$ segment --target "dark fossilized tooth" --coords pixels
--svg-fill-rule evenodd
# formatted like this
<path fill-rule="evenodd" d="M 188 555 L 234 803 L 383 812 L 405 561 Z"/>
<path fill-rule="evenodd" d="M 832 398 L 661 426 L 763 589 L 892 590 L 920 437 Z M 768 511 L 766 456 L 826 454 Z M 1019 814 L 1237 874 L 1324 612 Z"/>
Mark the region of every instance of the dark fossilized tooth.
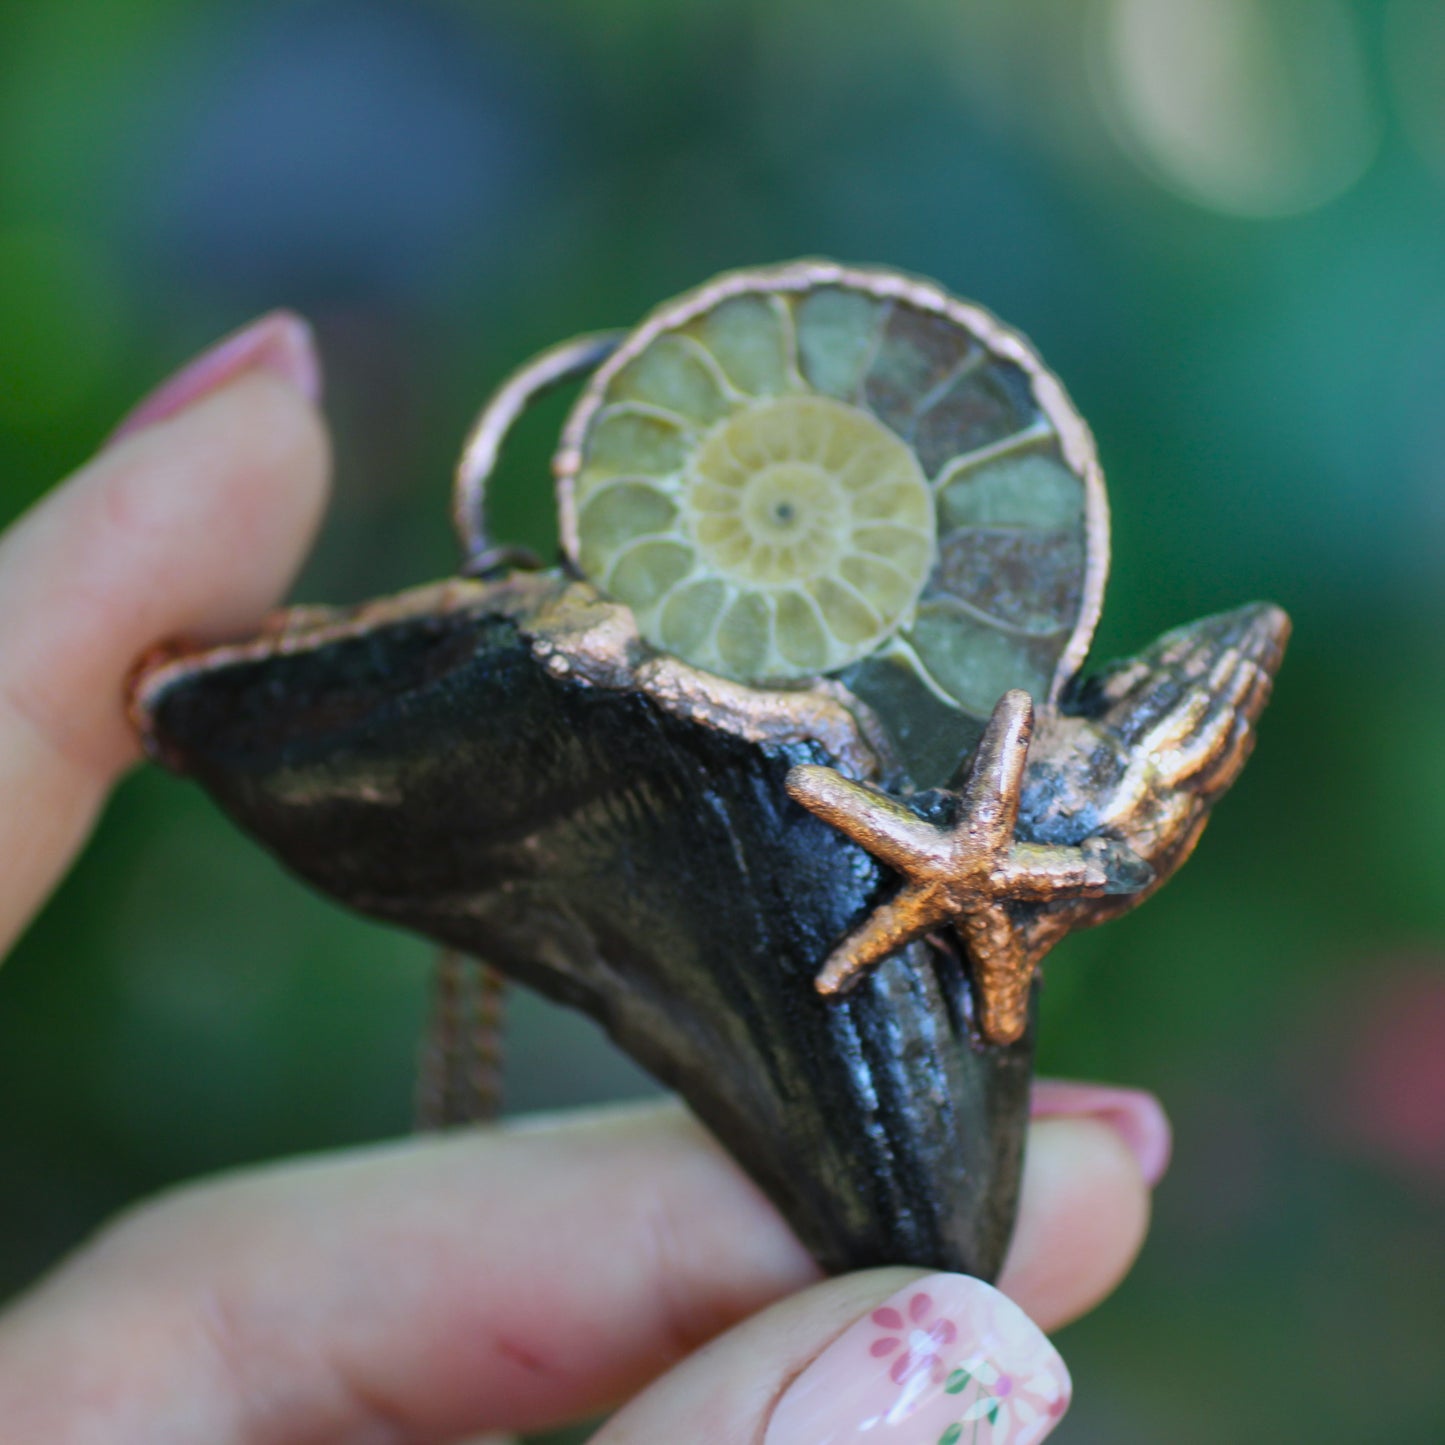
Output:
<path fill-rule="evenodd" d="M 819 997 L 810 982 L 828 948 L 895 886 L 869 855 L 788 799 L 783 780 L 794 764 L 845 762 L 818 737 L 755 741 L 683 716 L 636 689 L 605 687 L 542 662 L 557 646 L 501 587 L 463 584 L 438 595 L 434 611 L 379 607 L 357 625 L 321 626 L 163 666 L 143 681 L 138 703 L 152 752 L 201 783 L 237 822 L 304 879 L 357 910 L 483 957 L 510 976 L 595 1017 L 626 1050 L 680 1094 L 764 1186 L 823 1265 L 833 1271 L 903 1261 L 993 1276 L 1000 1266 L 1013 1217 L 1028 1097 L 1032 1039 L 999 1049 L 976 1038 L 965 976 L 954 954 L 918 942 L 839 1002 Z"/>
<path fill-rule="evenodd" d="M 763 1186 L 827 1269 L 903 1262 L 994 1276 L 1012 1228 L 1028 1109 L 1033 1027 L 1005 1046 L 985 1039 L 962 951 L 939 938 L 911 942 L 840 999 L 821 998 L 810 984 L 830 948 L 894 896 L 897 881 L 864 850 L 789 799 L 784 780 L 797 764 L 830 764 L 856 775 L 867 754 L 845 717 L 790 712 L 799 694 L 774 694 L 747 727 L 719 725 L 742 689 L 697 701 L 688 668 L 661 673 L 633 637 L 613 655 L 593 642 L 619 614 L 581 585 L 542 575 L 523 583 L 451 584 L 346 615 L 309 612 L 275 637 L 160 664 L 142 676 L 135 701 L 151 752 L 204 785 L 235 820 L 308 882 L 359 911 L 485 958 L 509 975 L 592 1015 L 634 1057 L 682 1095 Z M 1135 661 L 1115 665 L 1039 725 L 1023 781 L 1018 836 L 1024 843 L 1122 846 L 1127 863 L 1100 896 L 1013 909 L 1028 968 L 1067 931 L 1114 917 L 1173 872 L 1197 839 L 1211 806 L 1245 762 L 1289 626 L 1279 609 L 1258 605 L 1177 630 Z M 936 792 L 915 795 L 919 820 L 942 822 L 949 810 Z"/>

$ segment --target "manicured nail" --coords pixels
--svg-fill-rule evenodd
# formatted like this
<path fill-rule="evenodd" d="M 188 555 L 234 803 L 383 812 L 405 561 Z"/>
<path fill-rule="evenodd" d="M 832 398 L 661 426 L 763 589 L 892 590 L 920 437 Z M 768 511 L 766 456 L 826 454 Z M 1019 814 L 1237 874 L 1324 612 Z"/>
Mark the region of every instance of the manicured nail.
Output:
<path fill-rule="evenodd" d="M 1072 1388 L 1066 1366 L 1045 1336 L 1014 1302 L 981 1281 L 958 1274 L 933 1274 L 902 1290 L 844 1332 L 793 1383 L 780 1400 L 767 1429 L 763 1445 L 1007 1445 L 1032 1445 L 1050 1433 L 1068 1407 Z"/>
<path fill-rule="evenodd" d="M 1114 1130 L 1134 1155 L 1148 1184 L 1152 1187 L 1161 1180 L 1168 1168 L 1172 1149 L 1172 1131 L 1167 1115 L 1158 1099 L 1148 1092 L 1098 1084 L 1058 1080 L 1040 1080 L 1034 1084 L 1031 1111 L 1034 1118 L 1061 1117 L 1086 1117 L 1096 1119 Z"/>
<path fill-rule="evenodd" d="M 321 369 L 310 324 L 291 312 L 279 311 L 264 316 L 205 351 L 143 399 L 120 424 L 109 440 L 113 442 L 158 422 L 170 418 L 248 370 L 267 370 L 288 382 L 314 403 L 320 400 L 322 385 Z"/>

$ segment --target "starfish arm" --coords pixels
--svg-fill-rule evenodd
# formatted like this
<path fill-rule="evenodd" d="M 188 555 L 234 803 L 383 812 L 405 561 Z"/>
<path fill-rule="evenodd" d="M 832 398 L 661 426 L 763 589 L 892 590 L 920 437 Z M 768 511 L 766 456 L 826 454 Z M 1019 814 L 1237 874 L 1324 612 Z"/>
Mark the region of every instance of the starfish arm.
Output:
<path fill-rule="evenodd" d="M 963 823 L 971 839 L 990 851 L 1001 852 L 1007 848 L 1017 822 L 1023 777 L 1033 728 L 1034 708 L 1029 693 L 1013 688 L 1000 697 L 975 753 L 962 791 Z"/>
<path fill-rule="evenodd" d="M 958 917 L 954 923 L 968 953 L 980 1011 L 980 1028 L 986 1040 L 999 1046 L 1017 1042 L 1027 1028 L 1029 996 L 1034 970 L 1033 961 L 1013 920 L 1002 906 L 992 905 Z"/>
<path fill-rule="evenodd" d="M 815 988 L 820 994 L 832 996 L 846 992 L 857 983 L 865 972 L 918 938 L 936 929 L 947 915 L 932 904 L 931 890 L 905 887 L 895 899 L 879 908 L 832 953 L 815 980 Z"/>
<path fill-rule="evenodd" d="M 891 868 L 909 877 L 917 873 L 920 863 L 939 852 L 941 832 L 886 794 L 847 779 L 834 769 L 825 766 L 799 765 L 789 771 L 785 784 L 791 797 L 829 824 L 835 827 Z"/>
<path fill-rule="evenodd" d="M 1110 890 L 1111 877 L 1102 858 L 1088 854 L 1076 847 L 1015 843 L 995 873 L 1000 892 L 1013 899 L 1046 902 L 1065 897 L 1101 896 Z"/>

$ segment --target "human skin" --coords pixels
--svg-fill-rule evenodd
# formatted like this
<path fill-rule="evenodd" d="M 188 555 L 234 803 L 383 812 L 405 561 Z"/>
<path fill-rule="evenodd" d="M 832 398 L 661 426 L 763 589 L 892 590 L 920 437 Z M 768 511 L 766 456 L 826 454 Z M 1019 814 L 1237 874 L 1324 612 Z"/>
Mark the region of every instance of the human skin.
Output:
<path fill-rule="evenodd" d="M 0 1313 L 0 1419 L 5 1445 L 405 1445 L 534 1430 L 617 1410 L 598 1440 L 625 1442 L 783 1440 L 803 1405 L 787 1392 L 829 1345 L 922 1276 L 917 1271 L 879 1270 L 826 1282 L 758 1189 L 679 1107 L 667 1105 L 576 1114 L 272 1165 L 188 1186 L 130 1210 Z M 330 448 L 316 400 L 320 376 L 305 324 L 282 313 L 231 339 L 146 400 L 98 455 L 0 536 L 0 857 L 0 949 L 13 943 L 82 845 L 111 787 L 138 757 L 122 704 L 124 678 L 136 655 L 170 635 L 216 640 L 245 634 L 284 590 L 308 549 L 326 501 Z M 1000 1287 L 1045 1331 L 1078 1317 L 1108 1293 L 1131 1264 L 1147 1225 L 1150 1189 L 1167 1162 L 1168 1124 L 1148 1096 L 1103 1087 L 1049 1084 L 1037 1092 L 1019 1224 Z M 982 1289 L 956 1275 L 932 1292 L 942 1298 Z"/>

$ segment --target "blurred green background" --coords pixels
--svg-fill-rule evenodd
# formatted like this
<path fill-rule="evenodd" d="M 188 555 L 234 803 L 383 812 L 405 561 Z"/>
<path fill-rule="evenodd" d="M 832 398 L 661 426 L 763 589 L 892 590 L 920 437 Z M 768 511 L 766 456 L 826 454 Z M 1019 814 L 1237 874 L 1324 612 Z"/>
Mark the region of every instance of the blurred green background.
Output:
<path fill-rule="evenodd" d="M 299 592 L 309 600 L 350 601 L 449 572 L 448 469 L 474 409 L 512 365 L 565 334 L 624 323 L 722 268 L 815 252 L 914 269 L 984 303 L 1032 337 L 1096 429 L 1115 508 L 1115 566 L 1096 658 L 1138 647 L 1169 626 L 1259 596 L 1293 612 L 1297 635 L 1254 761 L 1179 880 L 1134 917 L 1071 941 L 1050 960 L 1042 1052 L 1047 1070 L 1153 1087 L 1174 1115 L 1179 1146 L 1144 1257 L 1115 1300 L 1062 1335 L 1078 1403 L 1055 1438 L 1072 1443 L 1445 1441 L 1445 279 L 1445 7 L 1436 0 L 693 0 L 316 0 L 312 3 L 73 0 L 0 9 L 0 516 L 8 520 L 80 461 L 137 394 L 214 336 L 279 303 L 302 308 L 319 326 L 339 447 L 339 487 L 328 530 Z M 145 769 L 124 784 L 83 861 L 0 973 L 0 1294 L 21 1286 L 115 1208 L 170 1182 L 230 1164 L 389 1135 L 406 1127 L 428 956 L 424 946 L 345 916 L 290 882 L 188 786 Z M 645 1092 L 648 1083 L 578 1020 L 522 999 L 509 1069 L 515 1109 Z M 565 404 L 556 400 L 525 424 L 500 477 L 502 532 L 545 547 L 553 527 L 545 464 Z"/>

